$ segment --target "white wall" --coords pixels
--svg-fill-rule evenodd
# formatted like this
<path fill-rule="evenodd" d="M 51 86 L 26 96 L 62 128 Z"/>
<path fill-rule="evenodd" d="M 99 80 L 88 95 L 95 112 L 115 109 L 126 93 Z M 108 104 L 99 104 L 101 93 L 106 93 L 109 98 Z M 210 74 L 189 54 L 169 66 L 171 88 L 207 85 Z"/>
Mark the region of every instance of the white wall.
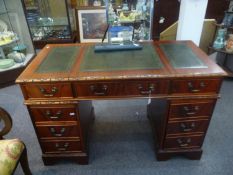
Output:
<path fill-rule="evenodd" d="M 204 19 L 208 2 L 208 0 L 181 0 L 181 3 L 179 17 L 177 35 L 177 40 L 192 40 L 195 44 L 199 45 L 201 36 Z"/>

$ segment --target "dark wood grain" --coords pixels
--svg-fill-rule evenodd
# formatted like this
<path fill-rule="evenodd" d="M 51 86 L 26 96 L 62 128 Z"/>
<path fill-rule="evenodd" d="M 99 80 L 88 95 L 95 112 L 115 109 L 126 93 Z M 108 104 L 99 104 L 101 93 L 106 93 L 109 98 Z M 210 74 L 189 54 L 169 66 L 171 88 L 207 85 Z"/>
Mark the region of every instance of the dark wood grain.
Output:
<path fill-rule="evenodd" d="M 76 140 L 78 139 L 74 140 L 43 140 L 41 143 L 42 147 L 42 151 L 45 153 L 55 154 L 68 153 L 73 153 L 82 152 L 83 148 L 82 148 L 80 140 Z"/>
<path fill-rule="evenodd" d="M 78 112 L 75 105 L 48 105 L 44 106 L 42 105 L 40 106 L 31 106 L 29 107 L 31 112 L 34 117 L 35 122 L 54 121 L 77 121 L 79 118 Z"/>
<path fill-rule="evenodd" d="M 177 121 L 169 121 L 167 127 L 167 135 L 169 136 L 173 135 L 186 134 L 198 134 L 196 133 L 202 134 L 206 132 L 206 128 L 208 127 L 209 120 L 207 119 L 195 119 L 197 120 L 193 120 Z"/>
<path fill-rule="evenodd" d="M 75 122 L 64 122 L 54 123 L 45 122 L 47 123 L 42 123 L 38 124 L 38 122 L 36 127 L 38 131 L 38 137 L 41 139 L 47 139 L 64 138 L 62 139 L 69 138 L 80 138 L 80 134 L 79 129 L 80 128 L 79 123 Z"/>
<path fill-rule="evenodd" d="M 172 100 L 170 107 L 169 119 L 171 120 L 176 119 L 187 119 L 198 117 L 207 117 L 207 118 L 212 115 L 212 114 L 216 100 L 217 99 L 191 99 L 187 100 Z"/>
<path fill-rule="evenodd" d="M 166 138 L 164 142 L 164 149 L 183 149 L 192 148 L 190 149 L 195 148 L 200 148 L 203 142 L 202 143 L 203 139 L 203 135 L 193 135 L 191 136 L 184 136 L 166 137 Z"/>

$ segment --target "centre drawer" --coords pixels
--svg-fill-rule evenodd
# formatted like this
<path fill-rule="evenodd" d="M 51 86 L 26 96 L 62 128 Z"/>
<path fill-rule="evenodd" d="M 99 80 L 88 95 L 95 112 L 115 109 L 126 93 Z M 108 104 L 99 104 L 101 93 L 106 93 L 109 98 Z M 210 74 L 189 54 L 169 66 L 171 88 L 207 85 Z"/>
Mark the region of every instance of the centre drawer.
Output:
<path fill-rule="evenodd" d="M 75 83 L 76 94 L 77 96 L 82 98 L 82 97 L 86 98 L 84 97 L 111 97 L 120 96 L 124 95 L 123 91 L 124 86 L 121 83 L 117 82 L 91 82 L 89 83 Z"/>
<path fill-rule="evenodd" d="M 79 138 L 80 136 L 80 127 L 78 123 L 76 122 L 67 122 L 62 124 L 58 123 L 59 124 L 49 123 L 49 122 L 45 125 L 38 125 L 36 126 L 38 134 L 38 137 L 41 139 L 61 138 L 72 137 Z"/>
<path fill-rule="evenodd" d="M 64 140 L 66 141 L 58 140 L 52 140 L 48 141 L 45 140 L 41 141 L 41 145 L 43 153 L 60 153 L 77 152 L 82 152 L 82 146 L 80 140 Z"/>
<path fill-rule="evenodd" d="M 73 97 L 71 86 L 71 84 L 69 83 L 29 83 L 31 84 L 23 85 L 21 86 L 23 91 L 24 91 L 25 99 L 32 98 L 59 98 L 57 97 L 64 98 L 69 98 Z"/>
<path fill-rule="evenodd" d="M 78 117 L 78 110 L 77 110 L 75 105 L 51 105 L 43 106 L 39 105 L 41 106 L 30 106 L 29 109 L 35 122 L 46 121 L 77 121 Z"/>
<path fill-rule="evenodd" d="M 127 81 L 122 81 L 116 82 L 115 81 L 111 82 L 105 81 L 107 82 L 96 82 L 84 83 L 80 82 L 75 84 L 76 94 L 77 96 L 82 98 L 89 97 L 117 97 L 124 96 L 122 97 L 131 96 L 147 96 L 155 94 L 157 95 L 162 94 L 168 94 L 169 85 L 169 81 L 167 80 L 155 80 Z"/>
<path fill-rule="evenodd" d="M 168 94 L 169 84 L 170 83 L 166 80 L 151 80 L 149 81 L 135 81 L 127 82 L 127 84 L 125 86 L 126 95 L 139 96 L 146 96 L 151 95 Z"/>

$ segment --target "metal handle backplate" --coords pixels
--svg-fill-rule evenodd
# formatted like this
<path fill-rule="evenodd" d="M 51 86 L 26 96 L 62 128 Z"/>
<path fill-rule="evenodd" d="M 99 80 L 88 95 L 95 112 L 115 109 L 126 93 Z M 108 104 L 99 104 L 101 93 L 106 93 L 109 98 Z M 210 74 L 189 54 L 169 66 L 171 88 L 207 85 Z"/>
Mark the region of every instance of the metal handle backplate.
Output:
<path fill-rule="evenodd" d="M 195 122 L 192 122 L 190 125 L 183 123 L 180 124 L 180 127 L 181 131 L 185 132 L 189 132 L 193 130 L 194 128 L 195 130 L 196 124 L 195 126 Z"/>
<path fill-rule="evenodd" d="M 42 87 L 39 87 L 40 92 L 42 93 L 44 97 L 52 97 L 58 92 L 58 88 L 54 86 L 55 87 L 52 87 L 50 91 L 49 91 Z"/>
<path fill-rule="evenodd" d="M 180 147 L 185 147 L 189 146 L 189 145 L 191 142 L 191 138 L 186 138 L 188 139 L 182 138 L 178 138 L 177 141 Z"/>
<path fill-rule="evenodd" d="M 45 115 L 50 119 L 58 119 L 62 117 L 62 111 L 60 110 L 53 114 L 50 110 L 46 110 Z"/>
<path fill-rule="evenodd" d="M 184 114 L 189 116 L 190 115 L 196 115 L 197 113 L 200 109 L 200 107 L 198 106 L 191 107 L 185 106 L 183 108 L 183 112 Z"/>
<path fill-rule="evenodd" d="M 138 89 L 140 92 L 140 94 L 144 95 L 148 95 L 155 91 L 155 84 L 151 83 L 152 84 L 149 84 L 147 89 L 142 86 L 144 85 L 140 84 L 138 85 Z"/>
<path fill-rule="evenodd" d="M 67 142 L 62 145 L 58 143 L 55 144 L 56 149 L 59 151 L 66 151 L 68 149 L 69 145 L 69 143 Z"/>
<path fill-rule="evenodd" d="M 91 92 L 96 96 L 102 96 L 107 95 L 108 86 L 106 85 L 101 85 L 99 86 L 95 85 L 91 85 L 90 88 Z"/>
<path fill-rule="evenodd" d="M 194 82 L 188 82 L 188 87 L 190 92 L 196 93 L 201 91 L 205 86 L 206 88 L 206 84 L 204 82 L 200 82 L 200 85 L 199 83 L 198 88 L 195 88 L 194 84 L 192 83 Z"/>
<path fill-rule="evenodd" d="M 60 137 L 64 136 L 66 130 L 67 129 L 63 127 L 59 130 L 61 131 L 57 131 L 54 127 L 50 127 L 50 131 L 53 136 L 56 137 Z"/>

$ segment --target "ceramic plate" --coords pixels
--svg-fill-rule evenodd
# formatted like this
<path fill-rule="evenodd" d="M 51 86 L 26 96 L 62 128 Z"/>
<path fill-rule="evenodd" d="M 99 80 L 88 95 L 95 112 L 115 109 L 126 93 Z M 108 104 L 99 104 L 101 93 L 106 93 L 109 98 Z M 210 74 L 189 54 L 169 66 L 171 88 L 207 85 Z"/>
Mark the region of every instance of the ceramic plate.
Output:
<path fill-rule="evenodd" d="M 12 67 L 14 65 L 14 61 L 11 59 L 0 59 L 0 69 L 4 69 Z"/>

